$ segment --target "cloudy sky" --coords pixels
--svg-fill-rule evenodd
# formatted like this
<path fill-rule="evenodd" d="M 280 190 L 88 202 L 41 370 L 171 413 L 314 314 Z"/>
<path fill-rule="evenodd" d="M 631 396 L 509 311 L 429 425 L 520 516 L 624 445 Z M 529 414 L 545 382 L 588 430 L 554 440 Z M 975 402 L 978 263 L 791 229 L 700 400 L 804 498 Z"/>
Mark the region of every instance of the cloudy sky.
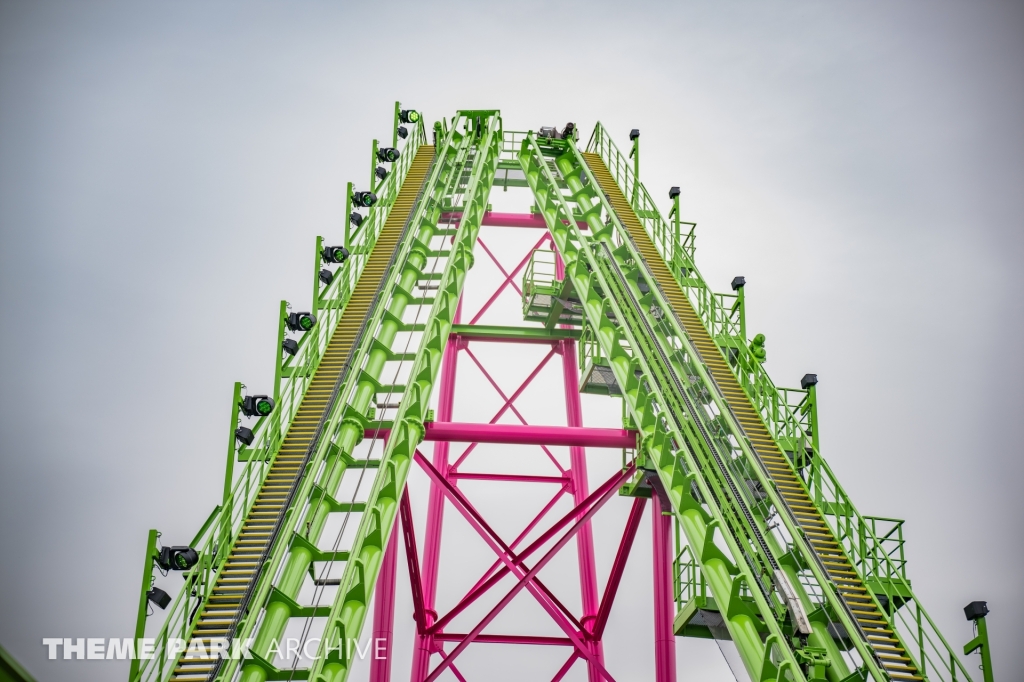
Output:
<path fill-rule="evenodd" d="M 705 276 L 722 292 L 737 273 L 747 277 L 748 327 L 767 336 L 769 371 L 780 385 L 795 385 L 805 372 L 818 372 L 823 452 L 864 514 L 904 518 L 913 586 L 955 649 L 972 636 L 960 608 L 973 599 L 988 599 L 996 674 L 1004 679 L 1024 668 L 1023 495 L 1022 421 L 1024 374 L 1021 266 L 1024 242 L 1024 7 L 1016 1 L 505 3 L 492 9 L 480 3 L 174 2 L 5 2 L 0 3 L 0 296 L 3 323 L 0 407 L 0 641 L 42 681 L 123 679 L 123 664 L 46 662 L 42 637 L 131 636 L 147 529 L 187 542 L 219 499 L 231 384 L 268 385 L 278 300 L 308 304 L 314 236 L 340 236 L 346 182 L 366 177 L 370 138 L 387 136 L 395 99 L 425 111 L 429 123 L 460 108 L 500 108 L 509 129 L 603 121 L 622 146 L 633 126 L 643 131 L 643 180 L 660 201 L 670 185 L 681 185 L 684 218 L 698 222 L 698 261 Z M 620 680 L 650 678 L 649 532 L 644 531 L 609 632 L 609 664 Z M 680 679 L 730 679 L 718 650 L 704 642 L 678 642 Z M 588 421 L 603 420 L 608 406 L 587 400 Z M 397 619 L 406 628 L 407 603 L 400 602 Z M 394 679 L 407 676 L 405 654 Z"/>

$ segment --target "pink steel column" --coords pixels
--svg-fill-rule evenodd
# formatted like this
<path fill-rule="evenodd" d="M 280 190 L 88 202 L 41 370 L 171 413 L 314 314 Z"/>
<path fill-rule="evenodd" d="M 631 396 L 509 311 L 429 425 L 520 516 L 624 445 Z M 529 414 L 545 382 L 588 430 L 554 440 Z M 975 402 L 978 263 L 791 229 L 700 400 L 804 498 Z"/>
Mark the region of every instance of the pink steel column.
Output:
<path fill-rule="evenodd" d="M 655 662 L 656 682 L 676 682 L 676 674 L 674 630 L 674 603 L 672 587 L 672 569 L 671 516 L 662 514 L 662 502 L 656 490 L 652 494 L 653 563 L 655 638 Z"/>
<path fill-rule="evenodd" d="M 589 521 L 580 528 L 576 539 L 578 559 L 582 607 L 581 624 L 592 634 L 600 605 L 597 582 L 592 526 Z M 567 423 L 571 427 L 579 427 L 583 425 L 576 360 L 576 345 L 574 340 L 568 339 L 559 342 L 562 361 Z M 570 475 L 573 487 L 574 502 L 578 505 L 588 497 L 588 481 L 585 448 L 573 445 L 570 449 Z M 589 643 L 597 663 L 604 665 L 602 642 L 598 639 Z M 588 664 L 589 679 L 593 682 L 600 682 L 603 678 L 595 666 Z"/>
<path fill-rule="evenodd" d="M 430 627 L 437 618 L 435 603 L 445 497 L 439 485 L 431 481 L 428 504 L 425 536 L 421 570 L 426 627 Z M 457 336 L 450 336 L 443 355 L 439 391 L 439 399 L 436 420 L 442 422 L 451 421 L 452 417 L 458 352 L 463 341 Z M 435 645 L 433 637 L 428 634 L 417 634 L 411 671 L 411 682 L 423 682 L 429 673 L 430 658 Z M 444 477 L 448 477 L 449 459 L 449 442 L 436 442 L 434 446 L 433 465 Z M 455 325 L 461 322 L 462 304 L 461 298 L 454 319 Z"/>
<path fill-rule="evenodd" d="M 385 551 L 375 591 L 373 638 L 370 649 L 371 657 L 370 682 L 390 682 L 390 672 L 392 657 L 394 611 L 397 564 L 397 541 L 399 533 L 397 519 Z M 382 641 L 383 645 L 378 649 L 378 643 Z"/>

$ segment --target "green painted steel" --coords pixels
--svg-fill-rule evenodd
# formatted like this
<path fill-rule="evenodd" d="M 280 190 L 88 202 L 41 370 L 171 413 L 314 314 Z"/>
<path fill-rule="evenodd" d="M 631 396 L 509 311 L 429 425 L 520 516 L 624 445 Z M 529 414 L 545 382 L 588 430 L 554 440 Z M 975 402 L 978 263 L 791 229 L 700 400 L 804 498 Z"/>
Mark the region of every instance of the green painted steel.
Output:
<path fill-rule="evenodd" d="M 153 585 L 153 576 L 154 562 L 156 558 L 157 544 L 159 534 L 156 529 L 151 529 L 148 534 L 147 547 L 144 562 L 143 577 L 142 577 L 134 640 L 136 652 L 139 648 L 140 640 L 144 637 L 147 615 L 149 607 L 148 593 Z M 133 657 L 130 663 L 129 679 L 133 679 L 139 670 L 140 661 L 139 657 Z"/>
<path fill-rule="evenodd" d="M 0 645 L 0 682 L 35 682 L 35 680 L 27 670 L 23 668 L 15 658 Z"/>
<path fill-rule="evenodd" d="M 705 328 L 724 353 L 736 357 L 731 369 L 776 442 L 803 465 L 808 493 L 866 585 L 870 587 L 877 604 L 900 605 L 885 612 L 921 674 L 932 680 L 971 679 L 966 669 L 913 592 L 902 555 L 902 537 L 898 521 L 861 515 L 820 453 L 816 415 L 815 387 L 805 390 L 777 388 L 760 363 L 751 356 L 741 324 L 742 307 L 734 305 L 740 296 L 713 293 L 695 265 L 695 225 L 689 224 L 689 232 L 682 234 L 662 217 L 645 187 L 637 179 L 636 169 L 617 148 L 601 124 L 596 126 L 587 148 L 600 156 L 624 196 L 633 197 L 632 209 L 677 282 L 700 317 Z M 798 455 L 810 449 L 810 456 Z M 891 534 L 899 532 L 898 542 Z"/>
<path fill-rule="evenodd" d="M 993 682 L 994 678 L 987 628 L 986 618 L 983 615 L 975 620 L 976 633 L 976 637 L 969 642 L 964 647 L 964 654 L 968 655 L 978 650 L 981 657 L 981 666 L 984 682 Z"/>
<path fill-rule="evenodd" d="M 564 158 L 574 144 L 546 139 L 547 156 L 532 134 L 523 143 L 519 160 L 565 264 L 566 280 L 571 282 L 583 312 L 616 377 L 629 413 L 643 436 L 644 468 L 657 477 L 655 485 L 668 497 L 691 547 L 698 548 L 700 566 L 720 604 L 730 633 L 752 677 L 757 680 L 778 680 L 781 669 L 800 681 L 805 679 L 779 622 L 784 611 L 770 590 L 758 589 L 758 573 L 745 560 L 750 543 L 739 544 L 750 531 L 733 513 L 734 506 L 722 498 L 728 493 L 716 484 L 718 477 L 699 475 L 707 469 L 696 464 L 696 451 L 708 448 L 685 408 L 672 409 L 673 389 L 665 390 L 668 369 L 657 364 L 658 353 L 649 334 L 643 333 L 633 298 L 625 290 L 620 267 L 609 262 L 618 246 L 611 242 L 613 228 L 602 220 L 602 205 L 594 201 L 596 183 L 581 184 L 579 174 L 560 168 L 561 176 L 570 182 L 568 189 L 579 210 L 573 210 L 548 164 L 547 155 Z M 576 224 L 577 217 L 587 221 L 592 234 L 585 236 Z M 716 536 L 727 545 L 728 556 L 716 543 Z M 747 589 L 753 599 L 743 600 Z"/>
<path fill-rule="evenodd" d="M 502 136 L 501 121 L 497 111 L 460 112 L 450 134 L 451 144 L 471 153 L 471 158 L 454 166 L 457 171 L 468 170 L 468 177 L 461 171 L 452 175 L 457 182 L 443 193 L 428 193 L 419 212 L 418 230 L 408 249 L 409 255 L 380 331 L 375 336 L 374 344 L 389 345 L 394 338 L 414 284 L 436 270 L 441 261 L 446 260 L 400 404 L 381 462 L 381 470 L 368 497 L 367 510 L 353 545 L 337 595 L 330 610 L 320 648 L 310 671 L 310 680 L 340 682 L 348 676 L 352 662 L 347 643 L 358 639 L 383 555 L 396 518 L 398 505 L 416 448 L 422 440 L 431 395 L 468 271 L 473 265 L 473 250 L 478 236 L 496 168 Z M 438 216 L 450 206 L 462 206 L 462 217 L 448 257 L 435 256 L 432 264 L 429 257 L 433 240 L 448 232 L 437 227 Z M 369 352 L 363 380 L 350 403 L 355 414 L 360 414 L 375 390 L 370 377 L 386 358 L 386 353 L 377 347 Z M 343 452 L 361 439 L 366 423 L 345 423 L 336 443 Z M 456 133 L 460 123 L 467 125 L 463 133 Z"/>
<path fill-rule="evenodd" d="M 358 227 L 349 223 L 353 185 L 347 187 L 344 243 L 351 256 L 321 279 L 323 239 L 316 239 L 312 305 L 318 323 L 299 337 L 295 355 L 282 355 L 288 304 L 282 301 L 278 321 L 272 413 L 255 421 L 251 446 L 236 439 L 243 385 L 234 385 L 223 498 L 192 542 L 199 555 L 156 638 L 155 658 L 133 662 L 130 680 L 174 680 L 181 659 L 169 646 L 170 639 L 210 636 L 195 630 L 240 542 L 288 435 L 312 426 L 297 419 L 319 369 L 340 368 L 292 485 L 235 618 L 224 631 L 237 642 L 254 641 L 249 658 L 211 662 L 207 680 L 346 680 L 353 664 L 353 641 L 358 641 L 414 453 L 421 441 L 445 345 L 451 333 L 532 342 L 579 337 L 582 391 L 623 397 L 625 422 L 642 433 L 636 476 L 622 494 L 659 495 L 675 513 L 678 551 L 675 563 L 678 635 L 723 636 L 693 620 L 697 611 L 718 612 L 752 680 L 851 682 L 855 680 L 971 680 L 966 670 L 914 596 L 907 578 L 901 521 L 860 515 L 819 453 L 815 380 L 798 389 L 777 388 L 747 338 L 744 282 L 734 282 L 734 294 L 713 293 L 694 265 L 696 225 L 680 220 L 677 194 L 667 222 L 639 180 L 639 135 L 623 157 L 599 123 L 584 155 L 576 141 L 503 130 L 499 111 L 471 110 L 434 124 L 435 148 L 426 147 L 426 129 L 420 116 L 385 180 L 375 181 L 377 142 L 372 147 L 371 188 L 379 198 Z M 559 280 L 555 251 L 536 249 L 524 273 L 523 317 L 542 327 L 490 327 L 452 324 L 492 187 L 530 187 L 565 266 Z M 867 595 L 856 603 L 835 583 L 831 560 L 808 535 L 806 523 L 739 416 L 736 395 L 746 395 L 817 516 L 823 519 Z M 304 638 L 320 640 L 311 668 L 280 670 L 273 665 L 276 646 L 289 624 L 302 623 Z M 856 610 L 866 602 L 892 625 L 894 644 L 880 647 Z M 652 258 L 664 265 L 711 341 L 698 340 Z M 153 531 L 148 542 L 136 637 L 143 636 L 157 537 Z M 389 259 L 370 303 L 356 289 L 372 257 Z M 739 387 L 731 394 L 710 366 L 703 343 L 714 344 Z M 337 498 L 348 474 L 370 486 L 364 503 Z M 342 328 L 353 340 L 343 365 L 327 351 Z M 992 680 L 984 618 L 969 649 L 981 649 L 988 680 Z M 350 545 L 341 546 L 342 531 L 331 542 L 329 523 L 355 528 Z M 387 222 L 400 195 L 408 217 L 399 227 Z M 364 432 L 390 428 L 388 441 L 362 443 Z M 297 602 L 308 576 L 316 587 L 312 605 Z M 409 175 L 419 151 L 432 156 L 427 170 Z M 393 144 L 399 145 L 400 104 L 395 102 Z M 415 198 L 404 184 L 407 177 L 420 178 Z M 458 228 L 440 221 L 454 212 L 462 214 Z"/>
<path fill-rule="evenodd" d="M 418 204 L 392 266 L 388 284 L 382 292 L 351 365 L 352 370 L 323 429 L 318 449 L 324 466 L 309 465 L 308 471 L 323 472 L 306 478 L 296 499 L 309 501 L 306 509 L 296 508 L 293 538 L 278 538 L 283 545 L 270 553 L 265 576 L 279 576 L 272 587 L 270 578 L 263 583 L 269 604 L 257 629 L 254 617 L 237 636 L 243 640 L 253 635 L 252 660 L 243 665 L 242 681 L 273 679 L 281 673 L 273 667 L 271 652 L 291 617 L 327 617 L 329 624 L 320 643 L 325 655 L 317 658 L 319 666 L 328 665 L 322 676 L 316 669 L 299 673 L 315 679 L 341 679 L 348 673 L 350 641 L 357 638 L 380 564 L 380 554 L 389 534 L 412 452 L 422 435 L 431 383 L 429 372 L 435 372 L 465 275 L 472 261 L 471 251 L 489 190 L 500 131 L 500 118 L 495 114 L 483 120 L 484 130 L 475 119 L 461 115 L 437 157 Z M 382 388 L 381 375 L 387 362 L 405 358 L 408 352 L 391 349 L 399 331 L 412 331 L 412 326 L 402 322 L 407 307 L 431 300 L 417 298 L 411 293 L 426 272 L 439 264 L 447 264 L 426 322 L 394 425 L 365 507 L 359 511 L 333 498 L 347 468 L 357 465 L 352 454 L 370 423 L 372 401 Z M 302 608 L 294 601 L 312 562 L 344 562 L 344 573 L 337 594 L 343 601 Z M 355 511 L 363 512 L 351 550 L 333 553 L 316 550 L 330 512 L 345 512 L 347 518 Z M 447 231 L 438 229 L 438 221 L 448 199 L 464 195 L 469 198 L 456 242 L 445 258 L 431 242 L 436 236 L 441 244 Z M 230 679 L 235 662 L 226 662 L 218 679 Z M 473 128 L 467 133 L 457 132 L 458 123 L 469 120 Z M 469 169 L 469 185 L 464 175 Z"/>
<path fill-rule="evenodd" d="M 391 173 L 380 188 L 377 204 L 369 210 L 362 224 L 348 235 L 349 259 L 332 271 L 334 276 L 330 285 L 320 284 L 317 275 L 320 268 L 319 256 L 314 268 L 315 296 L 311 309 L 317 310 L 318 323 L 312 330 L 301 335 L 295 356 L 283 355 L 279 346 L 275 354 L 275 376 L 279 371 L 283 385 L 277 405 L 269 417 L 261 418 L 252 428 L 256 439 L 247 447 L 236 440 L 238 394 L 234 394 L 228 432 L 230 468 L 236 458 L 245 464 L 231 471 L 230 493 L 215 513 L 215 518 L 193 542 L 200 555 L 200 562 L 185 574 L 186 584 L 193 589 L 182 589 L 167 610 L 164 622 L 155 636 L 154 657 L 139 661 L 138 670 L 132 673 L 132 680 L 166 680 L 172 677 L 176 659 L 166 646 L 171 638 L 189 639 L 195 624 L 190 615 L 209 601 L 217 578 L 271 468 L 326 349 L 375 246 L 418 149 L 426 141 L 423 126 L 419 125 L 413 131 Z M 365 466 L 374 467 L 377 463 L 370 461 Z"/>

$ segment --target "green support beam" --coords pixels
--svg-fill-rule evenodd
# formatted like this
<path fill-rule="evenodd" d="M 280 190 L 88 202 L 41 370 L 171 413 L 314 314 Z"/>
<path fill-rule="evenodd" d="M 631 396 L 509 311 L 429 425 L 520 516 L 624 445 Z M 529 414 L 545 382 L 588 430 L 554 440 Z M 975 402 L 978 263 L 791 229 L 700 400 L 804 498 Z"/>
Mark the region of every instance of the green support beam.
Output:
<path fill-rule="evenodd" d="M 255 682 L 277 679 L 345 680 L 352 669 L 350 642 L 360 635 L 413 455 L 420 442 L 448 336 L 544 343 L 568 338 L 581 339 L 580 356 L 600 362 L 608 381 L 624 398 L 625 419 L 641 431 L 637 478 L 626 487 L 667 496 L 702 588 L 699 608 L 718 608 L 751 678 L 760 682 L 793 682 L 918 679 L 890 675 L 858 624 L 735 414 L 735 395 L 723 392 L 682 324 L 643 254 L 620 218 L 627 202 L 729 367 L 780 448 L 789 454 L 794 472 L 864 584 L 923 677 L 933 682 L 971 679 L 913 594 L 905 574 L 900 521 L 861 517 L 820 456 L 815 375 L 805 376 L 801 389 L 777 389 L 747 347 L 743 282 L 730 294 L 713 294 L 694 265 L 694 224 L 681 222 L 676 187 L 667 224 L 639 180 L 639 135 L 632 135 L 629 160 L 618 152 L 599 123 L 591 140 L 624 197 L 615 205 L 576 146 L 576 138 L 560 140 L 504 131 L 498 111 L 473 109 L 435 126 L 437 150 L 395 247 L 387 243 L 391 260 L 334 388 L 293 487 L 233 637 L 254 640 L 252 659 L 219 663 L 210 679 Z M 234 387 L 223 499 L 192 541 L 201 561 L 185 575 L 186 586 L 168 610 L 153 660 L 132 660 L 131 680 L 168 680 L 177 662 L 167 651 L 168 638 L 192 636 L 193 615 L 212 597 L 219 570 L 235 543 L 344 312 L 426 131 L 420 117 L 386 181 L 375 182 L 377 141 L 372 142 L 371 189 L 381 195 L 358 229 L 351 230 L 352 184 L 347 185 L 344 244 L 352 254 L 325 285 L 319 279 L 323 239 L 317 237 L 312 310 L 319 318 L 317 327 L 300 336 L 297 355 L 282 357 L 287 303 L 282 301 L 275 349 L 274 412 L 253 424 L 254 443 L 244 447 L 235 440 L 242 384 Z M 560 309 L 528 311 L 548 327 L 453 325 L 455 315 L 492 185 L 530 187 L 565 265 L 565 278 L 547 283 Z M 327 624 L 311 670 L 275 670 L 271 650 L 292 618 L 319 617 Z M 331 603 L 298 604 L 298 593 L 317 562 L 345 562 L 341 583 Z M 361 514 L 351 547 L 318 550 L 330 514 Z M 365 504 L 333 499 L 346 471 L 370 472 L 373 483 Z M 143 637 L 158 534 L 150 531 L 135 638 Z M 371 461 L 352 456 L 368 426 L 390 427 L 392 436 Z M 985 682 L 993 680 L 984 616 L 964 653 L 980 651 Z M 459 230 L 438 223 L 443 212 L 462 211 Z M 417 332 L 415 349 L 395 347 L 404 332 Z M 384 375 L 390 362 L 410 368 L 406 376 Z M 397 149 L 400 102 L 394 103 L 393 142 Z M 379 404 L 397 405 L 397 414 L 381 414 Z M 413 295 L 427 281 L 432 295 Z"/>
<path fill-rule="evenodd" d="M 148 593 L 153 583 L 153 567 L 157 554 L 156 545 L 159 532 L 155 529 L 151 529 L 148 534 L 147 545 L 137 613 L 134 641 L 135 651 L 139 650 L 140 640 L 145 637 L 146 623 L 149 606 Z M 132 657 L 130 664 L 130 679 L 134 679 L 139 670 L 141 660 L 137 657 Z"/>
<path fill-rule="evenodd" d="M 467 274 L 473 263 L 473 252 L 493 180 L 501 143 L 501 120 L 496 111 L 459 114 L 472 126 L 466 133 L 475 152 L 469 178 L 462 193 L 464 204 L 463 214 L 426 323 L 426 328 L 409 374 L 410 379 L 402 398 L 381 462 L 381 472 L 374 481 L 360 527 L 352 546 L 351 555 L 325 627 L 325 635 L 310 674 L 312 679 L 325 682 L 343 682 L 352 668 L 345 644 L 359 636 L 380 567 L 380 563 L 397 515 L 398 505 L 416 448 L 422 440 L 432 392 Z M 421 223 L 395 297 L 394 320 L 400 320 L 408 294 L 427 269 L 431 242 L 437 232 L 436 217 Z M 363 424 L 345 424 L 351 431 L 350 439 L 338 441 L 343 449 L 354 446 L 362 436 Z M 374 389 L 368 384 L 357 389 L 353 406 L 358 414 L 364 399 L 368 405 Z M 387 346 L 398 330 L 397 322 L 385 322 L 377 339 Z M 370 355 L 365 372 L 370 375 L 375 365 L 376 351 Z"/>
<path fill-rule="evenodd" d="M 345 643 L 359 634 L 380 563 L 381 554 L 391 529 L 414 449 L 422 437 L 430 394 L 466 275 L 472 264 L 472 251 L 485 209 L 500 148 L 501 124 L 497 112 L 474 112 L 460 117 L 467 130 L 458 133 L 455 125 L 437 159 L 421 201 L 410 221 L 411 237 L 404 240 L 394 270 L 396 277 L 380 301 L 367 330 L 377 330 L 363 339 L 352 366 L 362 368 L 339 390 L 340 399 L 324 429 L 319 449 L 325 451 L 325 477 L 318 483 L 321 491 L 335 490 L 368 423 L 366 417 L 378 391 L 385 363 L 400 357 L 414 358 L 393 428 L 351 549 L 346 553 L 345 571 L 335 604 L 323 611 L 329 622 L 315 667 L 307 674 L 313 679 L 344 680 L 350 669 Z M 239 636 L 255 635 L 253 660 L 243 665 L 241 679 L 250 682 L 266 680 L 274 675 L 268 661 L 273 643 L 279 639 L 289 618 L 296 616 L 294 600 L 315 556 L 312 549 L 323 530 L 331 505 L 313 504 L 300 524 L 307 542 L 290 544 L 279 538 L 266 574 L 280 573 L 272 592 L 283 597 L 267 602 L 257 630 L 253 618 Z M 437 228 L 443 204 L 458 195 L 463 197 L 464 214 L 433 299 L 418 298 L 409 294 L 431 269 L 431 254 L 439 251 L 431 242 L 443 232 Z M 399 331 L 407 326 L 401 321 L 408 305 L 431 305 L 420 344 L 416 354 L 396 353 L 390 349 Z M 295 498 L 300 501 L 317 492 L 303 489 Z M 219 674 L 223 680 L 232 675 L 230 663 Z M 264 582 L 263 591 L 269 593 L 269 580 Z M 441 262 L 441 255 L 434 255 L 433 264 Z M 468 181 L 462 171 L 469 165 Z"/>
<path fill-rule="evenodd" d="M 634 332 L 630 324 L 633 314 L 624 309 L 619 283 L 610 282 L 604 249 L 608 249 L 613 230 L 601 219 L 601 206 L 594 203 L 596 183 L 582 186 L 578 169 L 558 168 L 580 210 L 574 211 L 559 189 L 559 185 L 536 138 L 530 134 L 523 144 L 519 159 L 565 265 L 566 279 L 570 280 L 586 316 L 622 390 L 630 414 L 641 431 L 647 463 L 665 491 L 717 599 L 731 635 L 753 680 L 761 682 L 778 679 L 786 671 L 797 682 L 805 680 L 779 623 L 779 611 L 758 588 L 758 574 L 752 572 L 733 533 L 720 531 L 737 525 L 726 516 L 727 509 L 717 503 L 724 491 L 712 491 L 708 480 L 696 473 L 701 470 L 688 449 L 695 440 L 683 433 L 694 428 L 692 419 L 670 413 L 668 400 L 650 364 L 657 352 L 644 352 L 650 342 Z M 763 622 L 741 600 L 743 590 L 750 589 Z M 579 214 L 590 226 L 590 235 L 584 235 L 575 222 Z M 715 533 L 728 547 L 730 558 L 717 546 Z M 561 158 L 569 145 L 563 144 Z M 701 501 L 694 496 L 695 486 Z"/>
<path fill-rule="evenodd" d="M 0 645 L 0 682 L 35 682 L 35 679 L 28 672 L 14 657 Z"/>

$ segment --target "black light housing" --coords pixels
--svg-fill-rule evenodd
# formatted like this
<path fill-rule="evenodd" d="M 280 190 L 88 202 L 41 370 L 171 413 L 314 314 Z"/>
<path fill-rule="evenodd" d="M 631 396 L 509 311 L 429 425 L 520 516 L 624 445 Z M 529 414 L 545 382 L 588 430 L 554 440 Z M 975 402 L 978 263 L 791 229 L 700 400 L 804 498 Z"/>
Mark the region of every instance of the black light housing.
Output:
<path fill-rule="evenodd" d="M 818 383 L 818 379 L 816 374 L 809 373 L 802 376 L 800 384 L 802 389 L 806 390 L 810 387 L 814 386 Z"/>
<path fill-rule="evenodd" d="M 350 255 L 348 250 L 342 246 L 329 246 L 324 248 L 322 255 L 323 260 L 328 263 L 343 263 L 348 257 Z"/>
<path fill-rule="evenodd" d="M 355 191 L 352 196 L 352 201 L 354 205 L 365 208 L 372 207 L 377 201 L 377 197 L 372 191 Z"/>
<path fill-rule="evenodd" d="M 350 214 L 350 222 L 357 227 L 360 226 L 364 219 L 364 217 L 358 212 L 355 211 Z"/>
<path fill-rule="evenodd" d="M 632 129 L 629 134 L 629 138 L 631 142 L 635 140 L 639 137 L 640 133 L 639 129 Z"/>
<path fill-rule="evenodd" d="M 174 546 L 172 547 L 162 547 L 156 560 L 158 565 L 165 570 L 176 570 L 181 571 L 186 570 L 194 566 L 198 561 L 198 552 L 189 546 Z"/>
<path fill-rule="evenodd" d="M 386 147 L 378 150 L 377 157 L 379 161 L 392 163 L 398 160 L 400 153 L 398 149 L 390 147 Z"/>
<path fill-rule="evenodd" d="M 316 316 L 308 312 L 295 312 L 289 314 L 286 319 L 286 324 L 291 331 L 308 331 L 314 327 L 316 323 Z"/>
<path fill-rule="evenodd" d="M 265 395 L 254 395 L 244 397 L 241 404 L 241 409 L 244 414 L 249 417 L 261 417 L 269 415 L 273 411 L 275 404 L 273 399 Z"/>
<path fill-rule="evenodd" d="M 254 435 L 251 429 L 244 427 L 238 427 L 235 431 L 235 438 L 245 445 L 250 447 L 254 440 Z"/>
<path fill-rule="evenodd" d="M 399 120 L 403 123 L 409 124 L 412 123 L 416 123 L 422 118 L 418 111 L 409 109 L 407 110 L 401 110 L 399 113 Z"/>
<path fill-rule="evenodd" d="M 986 601 L 973 601 L 964 608 L 964 612 L 968 621 L 975 621 L 986 616 L 989 612 Z"/>
<path fill-rule="evenodd" d="M 674 199 L 680 195 L 680 187 L 676 186 L 672 186 L 669 191 L 669 198 Z"/>
<path fill-rule="evenodd" d="M 562 139 L 569 139 L 573 136 L 575 129 L 575 124 L 571 122 L 568 122 L 562 131 L 561 134 Z"/>
<path fill-rule="evenodd" d="M 399 126 L 396 131 L 399 138 L 404 139 L 408 138 L 408 129 L 403 126 Z"/>
<path fill-rule="evenodd" d="M 285 339 L 282 343 L 282 350 L 286 353 L 292 356 L 296 355 L 298 351 L 298 342 L 292 339 Z"/>
<path fill-rule="evenodd" d="M 325 268 L 320 270 L 318 274 L 318 280 L 326 286 L 328 286 L 331 284 L 334 278 L 334 273 L 330 270 Z"/>
<path fill-rule="evenodd" d="M 386 178 L 388 174 L 388 170 L 381 166 L 377 166 L 374 171 L 375 175 L 378 179 L 382 181 Z"/>
<path fill-rule="evenodd" d="M 733 291 L 737 291 L 745 286 L 745 277 L 741 276 L 735 276 L 731 283 L 731 287 Z"/>
<path fill-rule="evenodd" d="M 162 610 L 167 608 L 171 601 L 170 595 L 165 591 L 157 587 L 152 587 L 146 594 L 148 601 L 152 602 Z"/>

